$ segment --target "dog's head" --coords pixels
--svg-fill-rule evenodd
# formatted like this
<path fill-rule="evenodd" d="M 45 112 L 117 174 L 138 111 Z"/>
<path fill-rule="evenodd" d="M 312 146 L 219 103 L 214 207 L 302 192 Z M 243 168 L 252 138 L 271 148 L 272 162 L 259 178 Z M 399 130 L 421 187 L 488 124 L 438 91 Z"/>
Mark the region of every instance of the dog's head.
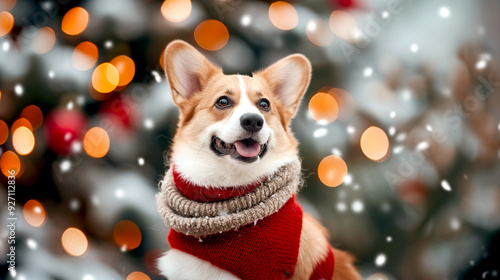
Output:
<path fill-rule="evenodd" d="M 213 65 L 192 46 L 182 41 L 174 41 L 167 46 L 165 56 L 165 69 L 171 89 L 174 103 L 180 108 L 180 118 L 172 149 L 172 161 L 177 171 L 185 178 L 199 185 L 218 187 L 223 186 L 240 186 L 256 181 L 296 158 L 298 154 L 298 146 L 290 128 L 290 123 L 298 108 L 301 98 L 305 92 L 310 81 L 311 67 L 309 61 L 302 55 L 291 55 L 281 60 L 264 70 L 255 73 L 251 76 L 237 75 L 224 75 L 221 69 Z"/>

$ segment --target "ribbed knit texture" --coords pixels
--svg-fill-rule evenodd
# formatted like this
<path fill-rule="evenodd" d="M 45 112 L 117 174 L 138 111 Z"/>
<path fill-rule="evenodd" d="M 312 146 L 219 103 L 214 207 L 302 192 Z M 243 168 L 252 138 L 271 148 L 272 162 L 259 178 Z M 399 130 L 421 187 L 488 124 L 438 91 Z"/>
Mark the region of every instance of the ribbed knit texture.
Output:
<path fill-rule="evenodd" d="M 332 248 L 328 248 L 328 253 L 324 260 L 316 265 L 310 278 L 310 280 L 331 280 L 333 276 L 334 268 L 334 256 Z"/>
<path fill-rule="evenodd" d="M 166 225 L 179 232 L 196 237 L 200 237 L 235 229 L 271 215 L 276 212 L 296 193 L 301 182 L 301 169 L 299 159 L 281 168 L 273 174 L 252 191 L 246 194 L 227 200 L 210 203 L 197 202 L 184 197 L 175 186 L 171 168 L 161 183 L 161 189 L 157 196 L 157 204 L 160 214 Z"/>
<path fill-rule="evenodd" d="M 173 178 L 175 185 L 181 194 L 188 199 L 198 202 L 216 202 L 226 200 L 246 194 L 252 191 L 257 187 L 261 185 L 265 178 L 262 180 L 245 186 L 233 187 L 209 187 L 199 186 L 181 177 L 181 175 L 175 170 L 175 166 L 172 165 Z"/>
<path fill-rule="evenodd" d="M 278 212 L 256 222 L 242 227 L 237 230 L 232 230 L 218 234 L 211 235 L 201 238 L 197 238 L 183 234 L 171 229 L 168 238 L 169 243 L 171 247 L 188 253 L 205 260 L 222 269 L 229 271 L 244 280 L 267 280 L 290 279 L 294 273 L 299 251 L 300 235 L 302 228 L 302 209 L 292 196 Z"/>

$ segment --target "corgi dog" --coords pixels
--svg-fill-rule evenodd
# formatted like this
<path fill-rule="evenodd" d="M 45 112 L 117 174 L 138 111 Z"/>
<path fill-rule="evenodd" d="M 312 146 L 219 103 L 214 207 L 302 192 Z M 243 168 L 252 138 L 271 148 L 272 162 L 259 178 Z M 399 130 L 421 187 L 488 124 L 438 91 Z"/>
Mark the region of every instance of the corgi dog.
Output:
<path fill-rule="evenodd" d="M 170 280 L 205 279 L 227 280 L 240 279 L 330 279 L 341 280 L 362 279 L 353 264 L 353 258 L 350 254 L 330 247 L 327 230 L 308 214 L 304 213 L 296 200 L 296 194 L 302 182 L 297 140 L 293 136 L 290 124 L 309 85 L 311 74 L 311 65 L 305 56 L 298 54 L 287 56 L 265 69 L 250 75 L 226 75 L 193 47 L 184 41 L 177 40 L 170 43 L 165 50 L 165 69 L 174 102 L 180 109 L 178 126 L 171 148 L 170 167 L 161 183 L 161 189 L 157 197 L 157 203 L 160 214 L 170 229 L 168 239 L 171 249 L 158 259 L 158 269 Z"/>

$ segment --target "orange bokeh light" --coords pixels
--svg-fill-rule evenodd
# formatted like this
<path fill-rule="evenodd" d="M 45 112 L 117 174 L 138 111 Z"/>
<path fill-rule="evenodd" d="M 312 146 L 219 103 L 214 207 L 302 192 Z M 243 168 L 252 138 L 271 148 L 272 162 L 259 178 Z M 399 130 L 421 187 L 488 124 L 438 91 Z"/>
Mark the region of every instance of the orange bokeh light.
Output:
<path fill-rule="evenodd" d="M 352 15 L 345 11 L 341 10 L 336 10 L 331 13 L 329 20 L 330 27 L 334 34 L 347 41 L 352 42 L 356 37 L 356 32 L 360 32 L 359 31 L 355 18 Z"/>
<path fill-rule="evenodd" d="M 372 160 L 377 161 L 383 161 L 389 151 L 390 146 L 388 137 L 384 131 L 378 127 L 372 126 L 365 130 L 362 135 L 360 142 L 361 148 L 366 157 Z"/>
<path fill-rule="evenodd" d="M 91 69 L 97 62 L 98 58 L 98 49 L 95 44 L 88 41 L 86 41 L 77 45 L 74 50 L 72 56 L 72 65 L 75 69 L 79 70 L 84 71 Z"/>
<path fill-rule="evenodd" d="M 4 0 L 0 1 L 0 11 L 8 11 L 12 9 L 15 5 L 16 4 L 16 0 Z"/>
<path fill-rule="evenodd" d="M 23 210 L 23 214 L 24 218 L 28 224 L 34 227 L 39 227 L 45 224 L 46 220 L 47 220 L 47 216 L 45 208 L 39 201 L 32 199 L 28 201 L 24 204 Z"/>
<path fill-rule="evenodd" d="M 13 134 L 19 127 L 23 127 L 23 126 L 33 131 L 33 127 L 31 123 L 28 119 L 24 118 L 20 118 L 17 120 L 12 124 L 11 131 Z"/>
<path fill-rule="evenodd" d="M 49 52 L 53 47 L 55 43 L 55 34 L 53 30 L 51 28 L 47 27 L 43 27 L 38 30 L 34 36 L 32 42 L 32 49 L 35 53 L 39 54 L 43 54 Z"/>
<path fill-rule="evenodd" d="M 1 12 L 0 13 L 0 37 L 2 37 L 9 34 L 11 31 L 14 25 L 14 18 L 9 12 L 5 11 Z"/>
<path fill-rule="evenodd" d="M 270 5 L 268 14 L 271 21 L 273 25 L 279 29 L 284 30 L 290 30 L 296 27 L 298 23 L 298 14 L 295 8 L 290 3 L 283 1 L 277 1 Z"/>
<path fill-rule="evenodd" d="M 327 22 L 323 20 L 319 19 L 312 19 L 307 22 L 306 28 L 306 34 L 310 41 L 314 44 L 318 46 L 327 46 L 331 43 L 333 39 L 333 35 L 331 31 Z"/>
<path fill-rule="evenodd" d="M 130 83 L 132 80 L 135 74 L 135 64 L 133 60 L 127 56 L 125 55 L 121 55 L 116 57 L 110 62 L 116 68 L 119 74 L 119 79 L 118 86 L 124 86 Z"/>
<path fill-rule="evenodd" d="M 321 182 L 327 186 L 332 187 L 336 187 L 343 183 L 344 179 L 347 174 L 348 170 L 347 166 L 343 159 L 334 155 L 330 155 L 324 158 L 323 158 L 318 167 L 318 176 Z"/>
<path fill-rule="evenodd" d="M 115 66 L 110 63 L 102 63 L 94 69 L 92 76 L 92 84 L 95 90 L 101 93 L 108 93 L 116 89 L 119 83 L 119 73 Z"/>
<path fill-rule="evenodd" d="M 32 131 L 26 127 L 22 126 L 21 126 L 14 131 L 12 137 L 13 146 L 17 153 L 21 155 L 26 155 L 30 154 L 33 150 L 35 145 L 35 139 Z"/>
<path fill-rule="evenodd" d="M 339 107 L 337 102 L 335 98 L 331 95 L 327 93 L 322 92 L 318 92 L 310 99 L 308 108 L 311 115 L 314 120 L 321 123 L 330 123 L 337 119 L 339 111 Z"/>
<path fill-rule="evenodd" d="M 216 20 L 207 20 L 200 23 L 196 28 L 194 32 L 194 37 L 196 41 L 199 46 L 206 50 L 213 51 L 219 50 L 224 47 L 227 43 L 229 39 L 229 34 L 228 30 L 225 25 L 221 22 Z"/>
<path fill-rule="evenodd" d="M 142 235 L 140 230 L 138 226 L 133 222 L 129 220 L 122 220 L 115 225 L 113 232 L 113 237 L 115 244 L 124 249 L 128 251 L 132 250 L 138 247 L 142 240 Z"/>
<path fill-rule="evenodd" d="M 99 127 L 92 127 L 85 135 L 83 141 L 83 146 L 85 153 L 91 157 L 96 158 L 102 158 L 108 153 L 110 145 L 110 140 L 108 135 L 106 131 Z"/>
<path fill-rule="evenodd" d="M 88 241 L 86 235 L 80 230 L 76 228 L 71 227 L 66 229 L 62 235 L 61 239 L 61 243 L 64 249 L 69 255 L 76 256 L 81 256 L 87 251 L 88 247 Z"/>
<path fill-rule="evenodd" d="M 39 128 L 43 122 L 43 114 L 41 110 L 38 106 L 34 105 L 32 105 L 25 107 L 22 111 L 20 117 L 26 119 L 31 123 L 33 130 L 35 130 Z"/>
<path fill-rule="evenodd" d="M 145 274 L 145 273 L 137 271 L 131 273 L 127 276 L 126 280 L 150 280 L 150 277 Z"/>
<path fill-rule="evenodd" d="M 161 7 L 161 12 L 163 16 L 168 20 L 174 22 L 180 22 L 188 18 L 190 14 L 192 9 L 192 5 L 190 0 L 165 0 Z"/>
<path fill-rule="evenodd" d="M 7 124 L 2 120 L 0 120 L 0 145 L 3 145 L 6 141 L 8 138 L 9 130 Z"/>
<path fill-rule="evenodd" d="M 16 176 L 20 176 L 19 175 L 21 168 L 21 162 L 19 158 L 14 152 L 10 151 L 5 151 L 0 158 L 0 168 L 2 172 L 6 177 L 11 176 L 13 175 L 8 171 L 14 170 Z"/>
<path fill-rule="evenodd" d="M 84 9 L 80 7 L 75 7 L 68 11 L 64 16 L 61 24 L 61 28 L 63 32 L 69 35 L 77 35 L 83 32 L 86 28 L 88 24 L 89 20 L 89 16 L 88 12 Z"/>

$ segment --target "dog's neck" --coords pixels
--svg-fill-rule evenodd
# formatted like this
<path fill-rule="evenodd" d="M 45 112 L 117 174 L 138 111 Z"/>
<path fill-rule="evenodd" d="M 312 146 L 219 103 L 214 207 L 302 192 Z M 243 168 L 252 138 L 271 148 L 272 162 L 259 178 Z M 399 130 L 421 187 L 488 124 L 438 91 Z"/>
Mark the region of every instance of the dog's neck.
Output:
<path fill-rule="evenodd" d="M 200 186 L 193 183 L 189 181 L 184 178 L 176 171 L 175 166 L 172 166 L 173 176 L 174 182 L 177 188 L 182 195 L 188 199 L 198 202 L 204 202 L 204 203 L 221 201 L 244 195 L 250 192 L 260 185 L 266 178 L 264 177 L 260 180 L 250 184 L 242 186 L 226 187 L 212 187 Z"/>

